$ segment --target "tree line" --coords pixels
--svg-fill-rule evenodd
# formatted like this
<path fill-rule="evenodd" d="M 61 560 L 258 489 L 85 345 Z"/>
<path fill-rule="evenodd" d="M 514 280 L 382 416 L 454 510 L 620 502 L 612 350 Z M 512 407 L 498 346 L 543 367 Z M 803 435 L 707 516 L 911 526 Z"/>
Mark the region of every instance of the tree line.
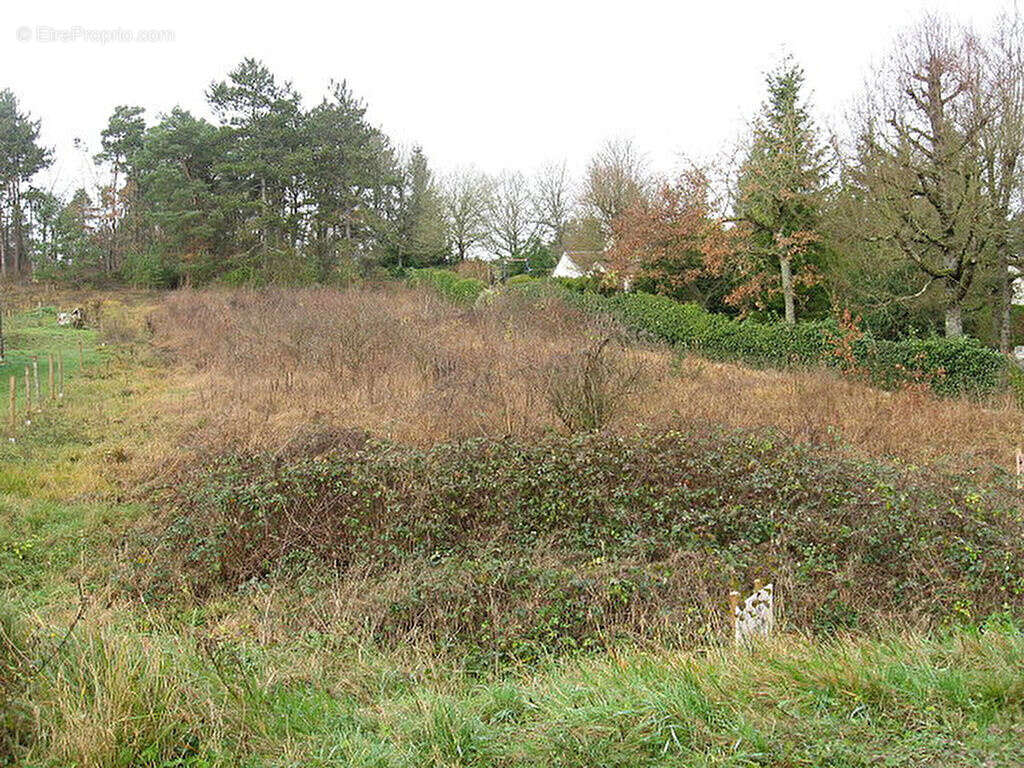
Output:
<path fill-rule="evenodd" d="M 600 255 L 605 290 L 629 283 L 719 312 L 794 322 L 848 312 L 881 338 L 940 332 L 952 338 L 968 332 L 1008 351 L 1014 340 L 1014 281 L 1022 264 L 1024 109 L 1024 25 L 1017 14 L 1006 14 L 985 34 L 931 15 L 903 33 L 870 77 L 842 129 L 827 130 L 813 119 L 803 68 L 789 58 L 765 76 L 765 98 L 737 152 L 712 161 L 688 162 L 680 175 L 657 174 L 628 140 L 610 141 L 592 157 L 581 179 L 573 178 L 564 163 L 550 164 L 531 176 L 511 171 L 492 178 L 471 168 L 438 176 L 420 147 L 402 150 L 366 118 L 366 105 L 340 80 L 317 105 L 306 109 L 298 92 L 257 60 L 247 59 L 205 92 L 213 122 L 177 107 L 148 125 L 141 106 L 117 106 L 100 136 L 100 151 L 92 157 L 105 182 L 62 199 L 32 183 L 53 159 L 39 139 L 39 126 L 8 90 L 0 91 L 0 262 L 4 276 L 92 283 L 119 280 L 155 287 L 210 282 L 333 281 L 372 271 L 455 264 L 480 256 L 502 263 L 505 272 L 546 272 L 565 249 Z"/>
<path fill-rule="evenodd" d="M 955 339 L 967 331 L 1009 352 L 1020 317 L 1014 314 L 1014 285 L 1022 265 L 1024 185 L 1020 156 L 1024 145 L 1024 26 L 1018 14 L 1001 16 L 987 35 L 931 15 L 899 36 L 887 58 L 872 73 L 842 133 L 825 131 L 815 123 L 807 104 L 804 71 L 790 59 L 766 76 L 766 98 L 737 161 L 691 166 L 677 179 L 659 181 L 654 190 L 616 219 L 613 253 L 619 270 L 636 274 L 655 292 L 671 293 L 716 311 L 758 313 L 792 322 L 849 312 L 881 338 L 936 333 Z"/>
<path fill-rule="evenodd" d="M 222 81 L 212 83 L 206 94 L 215 123 L 177 107 L 148 126 L 141 106 L 116 106 L 100 136 L 100 151 L 91 158 L 105 181 L 94 190 L 78 189 L 67 201 L 33 184 L 33 179 L 52 162 L 52 151 L 39 143 L 40 122 L 23 112 L 9 89 L 0 93 L 0 151 L 11 159 L 3 171 L 5 193 L 0 199 L 0 262 L 5 276 L 93 283 L 120 280 L 158 287 L 223 279 L 238 281 L 329 281 L 372 268 L 393 269 L 451 264 L 479 255 L 499 256 L 515 270 L 549 270 L 564 240 L 576 201 L 565 164 L 553 165 L 529 179 L 519 172 L 492 178 L 470 169 L 439 178 L 419 145 L 404 152 L 366 118 L 366 106 L 342 80 L 314 107 L 304 110 L 299 93 L 258 61 L 246 58 Z"/>

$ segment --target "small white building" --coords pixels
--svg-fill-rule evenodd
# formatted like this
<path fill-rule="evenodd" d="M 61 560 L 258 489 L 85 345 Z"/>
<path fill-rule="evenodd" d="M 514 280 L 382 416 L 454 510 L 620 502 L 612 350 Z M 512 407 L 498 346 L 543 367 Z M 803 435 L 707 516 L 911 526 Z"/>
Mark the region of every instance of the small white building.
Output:
<path fill-rule="evenodd" d="M 1024 276 L 1021 275 L 1021 270 L 1014 266 L 1009 266 L 1009 273 L 1014 276 L 1011 284 L 1012 292 L 1011 303 L 1014 305 L 1024 305 Z"/>
<path fill-rule="evenodd" d="M 1015 266 L 1009 266 L 1009 272 L 1013 277 L 1011 285 L 1011 304 L 1017 306 L 1024 305 L 1024 276 L 1021 275 L 1021 270 Z M 1013 350 L 1013 357 L 1018 364 L 1024 367 L 1024 346 L 1015 346 Z"/>
<path fill-rule="evenodd" d="M 552 277 L 573 278 L 587 277 L 606 272 L 606 268 L 602 262 L 603 254 L 599 251 L 564 251 L 552 273 Z"/>

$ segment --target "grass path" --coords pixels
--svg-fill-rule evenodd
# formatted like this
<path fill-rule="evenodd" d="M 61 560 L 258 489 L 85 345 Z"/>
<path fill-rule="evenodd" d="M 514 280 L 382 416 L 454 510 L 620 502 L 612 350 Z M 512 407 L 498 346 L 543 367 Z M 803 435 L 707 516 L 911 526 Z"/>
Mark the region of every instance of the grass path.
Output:
<path fill-rule="evenodd" d="M 142 438 L 130 417 L 136 406 L 136 392 L 154 386 L 158 379 L 153 370 L 133 359 L 125 350 L 104 343 L 96 330 L 57 327 L 55 308 L 45 306 L 16 314 L 7 326 L 8 356 L 0 371 L 0 382 L 4 395 L 10 375 L 17 376 L 17 419 L 13 435 L 9 427 L 6 396 L 4 401 L 0 455 L 0 594 L 27 610 L 40 610 L 59 618 L 75 606 L 76 583 L 97 564 L 125 525 L 139 514 L 139 506 L 118 502 L 122 487 L 118 470 L 129 446 L 140 445 Z M 25 413 L 24 370 L 35 359 L 40 361 L 40 408 L 29 415 Z M 50 398 L 47 355 L 63 355 L 65 383 L 63 399 Z"/>
<path fill-rule="evenodd" d="M 40 391 L 44 406 L 51 405 L 47 363 L 49 356 L 62 358 L 66 380 L 78 376 L 82 366 L 95 365 L 101 358 L 97 345 L 97 331 L 90 329 L 59 328 L 56 323 L 55 309 L 46 307 L 14 315 L 5 330 L 7 338 L 7 352 L 5 360 L 0 366 L 0 387 L 6 407 L 9 379 L 13 376 L 16 380 L 17 412 L 24 416 L 26 401 L 24 382 L 26 368 L 31 369 L 34 361 L 38 363 Z"/>

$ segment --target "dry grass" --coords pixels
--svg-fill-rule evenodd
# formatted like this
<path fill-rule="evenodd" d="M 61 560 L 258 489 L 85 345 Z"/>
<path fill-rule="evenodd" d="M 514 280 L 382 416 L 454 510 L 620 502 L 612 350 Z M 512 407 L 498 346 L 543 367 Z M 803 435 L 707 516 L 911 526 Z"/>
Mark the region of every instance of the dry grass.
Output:
<path fill-rule="evenodd" d="M 167 296 L 151 319 L 157 348 L 175 362 L 175 395 L 165 401 L 165 415 L 176 427 L 176 444 L 204 453 L 230 449 L 317 450 L 355 429 L 417 446 L 473 437 L 530 436 L 564 428 L 550 401 L 551 377 L 604 338 L 626 339 L 622 330 L 550 299 L 503 296 L 473 310 L 454 308 L 427 291 L 389 287 L 340 291 L 330 289 L 180 292 Z M 958 468 L 1012 467 L 1013 451 L 1021 436 L 1022 415 L 1009 398 L 983 403 L 937 398 L 920 389 L 886 392 L 840 378 L 830 371 L 762 371 L 690 357 L 680 360 L 667 348 L 609 344 L 610 365 L 629 377 L 639 364 L 645 370 L 638 392 L 634 386 L 607 417 L 606 429 L 631 432 L 636 426 L 673 427 L 708 421 L 739 427 L 774 428 L 799 441 L 818 443 L 839 441 L 864 454 L 897 458 L 913 463 L 944 462 Z"/>
<path fill-rule="evenodd" d="M 940 462 L 957 469 L 1001 467 L 1012 470 L 1015 448 L 1024 436 L 1024 416 L 1008 396 L 981 403 L 935 397 L 923 386 L 889 392 L 841 378 L 831 371 L 765 371 L 689 357 L 679 363 L 680 374 L 665 383 L 651 411 L 640 418 L 657 419 L 659 406 L 673 409 L 679 420 L 705 419 L 735 427 L 775 428 L 798 441 L 819 444 L 839 441 L 866 455 L 894 458 L 917 464 Z"/>
<path fill-rule="evenodd" d="M 191 387 L 191 396 L 179 405 L 185 443 L 197 447 L 282 448 L 311 438 L 311 433 L 355 429 L 418 446 L 479 436 L 532 435 L 560 427 L 548 404 L 545 383 L 554 364 L 575 355 L 588 341 L 622 333 L 605 322 L 585 316 L 553 300 L 538 304 L 507 296 L 480 310 L 458 310 L 427 292 L 395 287 L 340 292 L 326 289 L 185 293 L 169 296 L 152 319 L 157 347 L 178 362 Z M 636 358 L 640 353 L 619 345 L 608 353 L 615 359 Z"/>

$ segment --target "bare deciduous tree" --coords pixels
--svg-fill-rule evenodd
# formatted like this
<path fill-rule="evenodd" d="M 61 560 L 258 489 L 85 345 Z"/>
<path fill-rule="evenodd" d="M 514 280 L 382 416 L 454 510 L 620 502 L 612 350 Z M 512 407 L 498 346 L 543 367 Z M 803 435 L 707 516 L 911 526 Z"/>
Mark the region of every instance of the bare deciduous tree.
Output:
<path fill-rule="evenodd" d="M 613 221 L 645 195 L 648 185 L 647 164 L 629 140 L 613 140 L 606 143 L 591 160 L 587 169 L 582 199 L 584 203 L 601 222 L 605 236 L 610 237 L 613 231 Z"/>
<path fill-rule="evenodd" d="M 913 262 L 925 275 L 927 285 L 940 281 L 944 292 L 946 336 L 957 337 L 963 335 L 962 306 L 992 236 L 981 158 L 982 134 L 989 124 L 991 110 L 978 65 L 979 45 L 972 34 L 931 16 L 899 39 L 895 51 L 878 74 L 876 85 L 867 94 L 858 129 L 861 161 L 855 176 L 877 214 L 877 236 L 895 243 L 902 255 Z"/>
<path fill-rule="evenodd" d="M 1024 24 L 1018 12 L 1002 16 L 997 22 L 995 32 L 986 48 L 980 75 L 983 91 L 975 96 L 979 112 L 986 108 L 986 100 L 991 100 L 991 117 L 982 128 L 980 136 L 981 160 L 984 188 L 988 198 L 992 220 L 991 239 L 996 279 L 996 329 L 1000 350 L 1009 353 L 1011 345 L 1011 326 L 1010 317 L 1015 269 L 1020 266 L 1013 230 L 1014 221 L 1021 208 L 1022 182 L 1022 161 L 1024 157 Z"/>
<path fill-rule="evenodd" d="M 563 247 L 568 226 L 574 209 L 572 184 L 565 161 L 546 165 L 536 175 L 532 190 L 534 213 L 537 223 L 543 230 L 548 239 L 558 247 Z"/>
<path fill-rule="evenodd" d="M 448 221 L 450 238 L 455 259 L 459 261 L 465 260 L 471 249 L 486 240 L 488 233 L 488 210 L 491 192 L 491 182 L 486 175 L 472 169 L 464 169 L 451 174 L 443 183 L 443 197 Z"/>
<path fill-rule="evenodd" d="M 501 175 L 494 184 L 488 207 L 489 229 L 488 242 L 496 254 L 503 259 L 521 259 L 526 248 L 536 233 L 537 228 L 533 213 L 528 182 L 521 172 L 506 172 Z"/>

